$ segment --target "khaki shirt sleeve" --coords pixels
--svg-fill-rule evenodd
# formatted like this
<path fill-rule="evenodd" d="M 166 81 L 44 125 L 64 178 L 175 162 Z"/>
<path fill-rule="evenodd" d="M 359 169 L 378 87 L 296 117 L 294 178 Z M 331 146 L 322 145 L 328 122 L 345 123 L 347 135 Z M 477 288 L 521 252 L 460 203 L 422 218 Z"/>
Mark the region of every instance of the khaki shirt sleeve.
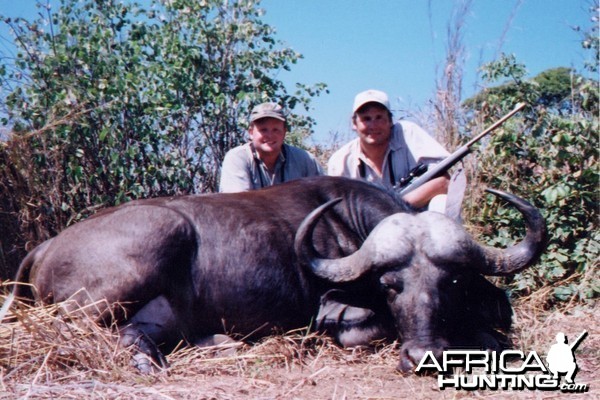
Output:
<path fill-rule="evenodd" d="M 224 158 L 221 170 L 221 175 L 219 187 L 219 192 L 227 193 L 248 191 L 252 189 L 251 171 L 252 163 L 245 153 L 245 149 L 242 145 L 229 151 Z"/>

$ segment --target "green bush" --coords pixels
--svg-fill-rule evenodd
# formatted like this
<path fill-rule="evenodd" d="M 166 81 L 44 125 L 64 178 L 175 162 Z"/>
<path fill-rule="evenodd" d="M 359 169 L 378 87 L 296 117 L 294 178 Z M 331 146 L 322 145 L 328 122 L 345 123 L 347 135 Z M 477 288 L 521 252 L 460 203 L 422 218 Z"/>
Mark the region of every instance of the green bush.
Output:
<path fill-rule="evenodd" d="M 550 235 L 549 247 L 536 267 L 525 271 L 507 281 L 515 294 L 528 294 L 542 287 L 553 287 L 553 300 L 585 300 L 597 297 L 600 292 L 598 266 L 600 251 L 600 235 L 598 224 L 599 185 L 598 176 L 598 133 L 600 128 L 598 102 L 598 82 L 587 80 L 567 69 L 549 70 L 529 81 L 524 79 L 524 68 L 516 64 L 515 58 L 506 57 L 485 67 L 491 78 L 511 77 L 514 81 L 480 94 L 468 103 L 478 119 L 490 121 L 507 111 L 514 103 L 525 100 L 531 105 L 528 110 L 505 125 L 502 130 L 492 136 L 481 155 L 473 179 L 478 185 L 498 188 L 521 195 L 540 208 L 547 222 Z M 479 210 L 470 210 L 472 223 L 481 231 L 489 244 L 506 246 L 514 242 L 523 234 L 522 227 L 514 222 L 520 220 L 517 212 L 501 208 L 497 201 L 487 198 L 483 215 Z M 488 226 L 497 227 L 498 232 L 489 232 Z"/>
<path fill-rule="evenodd" d="M 282 82 L 274 78 L 281 70 L 288 70 L 302 56 L 275 40 L 273 29 L 261 21 L 262 11 L 253 0 L 196 0 L 152 1 L 146 9 L 135 2 L 82 0 L 62 0 L 57 10 L 39 4 L 40 18 L 34 21 L 1 17 L 0 21 L 13 29 L 17 47 L 16 57 L 1 57 L 0 73 L 2 121 L 11 131 L 8 141 L 0 143 L 0 202 L 5 212 L 14 215 L 22 227 L 20 232 L 4 232 L 0 239 L 7 254 L 27 242 L 37 243 L 100 208 L 137 198 L 210 191 L 215 189 L 223 156 L 231 148 L 246 140 L 246 117 L 254 104 L 268 100 L 279 102 L 291 111 L 294 129 L 290 136 L 299 142 L 310 133 L 314 120 L 295 114 L 294 109 L 308 109 L 312 97 L 324 90 L 324 85 L 298 85 L 294 93 L 288 93 Z"/>

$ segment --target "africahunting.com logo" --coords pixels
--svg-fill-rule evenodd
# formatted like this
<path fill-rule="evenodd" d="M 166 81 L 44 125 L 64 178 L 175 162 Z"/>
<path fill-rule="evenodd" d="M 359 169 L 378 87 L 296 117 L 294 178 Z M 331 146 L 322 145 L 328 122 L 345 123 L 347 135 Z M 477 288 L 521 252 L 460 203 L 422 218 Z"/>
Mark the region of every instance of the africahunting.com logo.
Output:
<path fill-rule="evenodd" d="M 507 350 L 500 352 L 491 352 L 480 350 L 456 349 L 449 349 L 443 352 L 442 360 L 436 359 L 431 351 L 426 352 L 416 369 L 416 372 L 438 372 L 438 385 L 440 389 L 452 388 L 466 390 L 482 390 L 486 389 L 497 390 L 559 390 L 563 392 L 583 393 L 589 390 L 588 384 L 576 383 L 574 379 L 578 369 L 574 353 L 575 349 L 587 335 L 587 331 L 583 331 L 570 345 L 564 333 L 560 332 L 556 335 L 556 342 L 550 348 L 547 354 L 545 364 L 534 350 L 527 354 L 518 350 Z M 454 368 L 460 369 L 465 373 L 457 374 L 452 374 Z M 561 384 L 561 378 L 564 374 L 565 379 Z"/>

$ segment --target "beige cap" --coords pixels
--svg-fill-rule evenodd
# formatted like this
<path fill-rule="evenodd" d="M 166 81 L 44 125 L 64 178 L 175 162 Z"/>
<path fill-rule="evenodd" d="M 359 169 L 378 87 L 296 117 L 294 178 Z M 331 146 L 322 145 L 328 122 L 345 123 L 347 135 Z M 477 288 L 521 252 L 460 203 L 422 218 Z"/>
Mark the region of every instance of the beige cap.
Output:
<path fill-rule="evenodd" d="M 354 113 L 365 104 L 372 102 L 378 103 L 386 107 L 390 112 L 390 105 L 389 100 L 387 94 L 381 91 L 370 89 L 357 94 L 354 101 L 353 112 Z"/>
<path fill-rule="evenodd" d="M 274 118 L 285 122 L 286 120 L 282 107 L 276 103 L 263 103 L 254 107 L 251 112 L 250 117 L 250 122 L 253 122 L 259 119 L 264 118 Z"/>

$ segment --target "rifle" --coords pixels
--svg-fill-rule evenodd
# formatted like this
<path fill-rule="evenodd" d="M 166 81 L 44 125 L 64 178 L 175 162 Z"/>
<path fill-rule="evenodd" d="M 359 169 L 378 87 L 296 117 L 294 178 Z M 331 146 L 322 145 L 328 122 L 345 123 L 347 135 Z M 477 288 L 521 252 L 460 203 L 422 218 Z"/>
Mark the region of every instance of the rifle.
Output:
<path fill-rule="evenodd" d="M 467 143 L 454 152 L 449 156 L 419 176 L 416 174 L 424 169 L 418 166 L 410 172 L 408 176 L 402 179 L 404 185 L 401 186 L 400 195 L 404 195 L 417 188 L 432 179 L 442 175 L 471 152 L 471 146 L 480 140 L 488 134 L 497 128 L 519 111 L 527 105 L 521 102 L 515 105 L 514 109 L 505 115 Z"/>
<path fill-rule="evenodd" d="M 582 340 L 582 339 L 586 337 L 588 333 L 587 330 L 584 330 L 575 341 L 571 342 L 573 343 L 568 346 L 571 348 L 571 351 L 574 351 L 578 345 L 579 345 Z"/>

